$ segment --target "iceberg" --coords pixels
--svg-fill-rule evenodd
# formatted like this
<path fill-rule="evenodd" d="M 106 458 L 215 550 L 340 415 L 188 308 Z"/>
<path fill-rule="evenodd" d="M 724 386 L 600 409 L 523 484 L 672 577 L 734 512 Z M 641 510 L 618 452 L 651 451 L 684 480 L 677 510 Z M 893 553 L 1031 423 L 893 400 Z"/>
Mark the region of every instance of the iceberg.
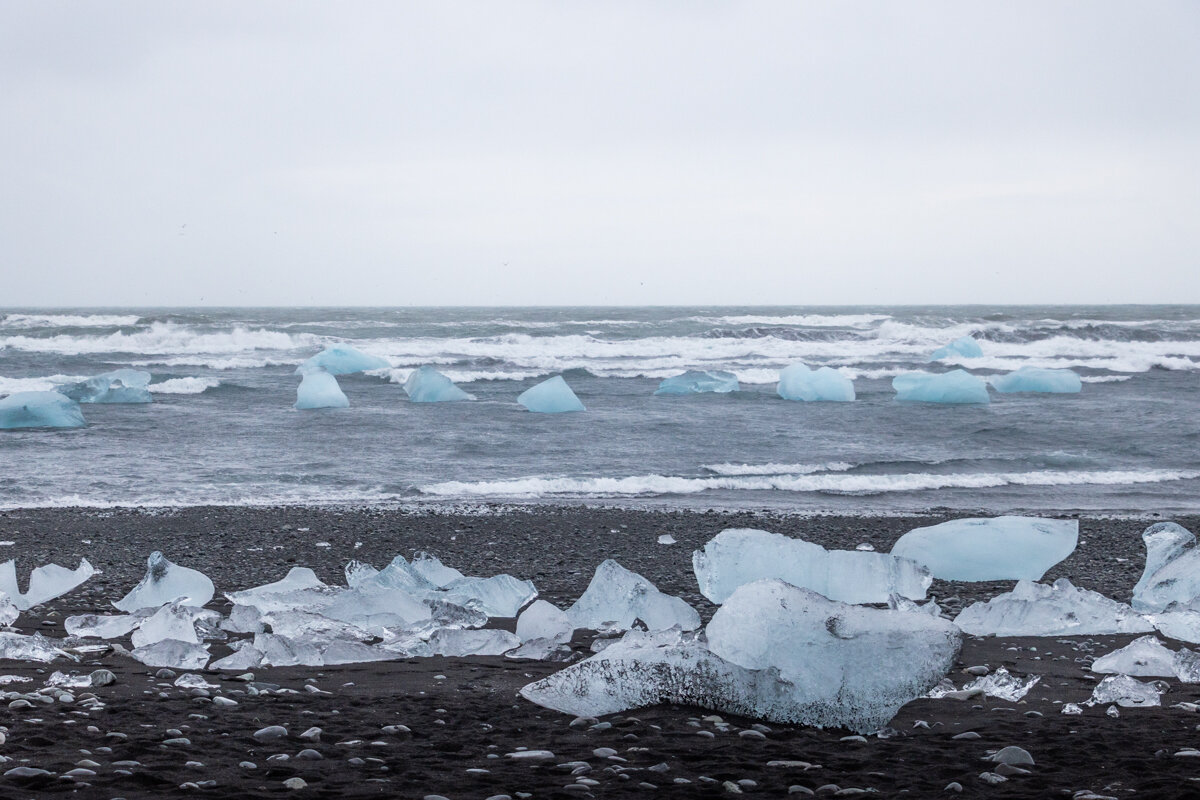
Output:
<path fill-rule="evenodd" d="M 778 396 L 786 400 L 803 401 L 828 401 L 843 402 L 854 401 L 856 397 L 853 382 L 837 370 L 829 367 L 821 367 L 814 371 L 803 364 L 794 364 L 781 371 L 777 389 Z"/>
<path fill-rule="evenodd" d="M 489 617 L 515 618 L 524 606 L 537 597 L 538 593 L 532 582 L 518 579 L 505 573 L 487 578 L 466 577 L 453 581 L 446 587 L 445 592 L 433 596 L 454 604 L 480 610 Z"/>
<path fill-rule="evenodd" d="M 120 369 L 92 377 L 82 382 L 58 387 L 59 391 L 79 403 L 110 404 L 143 404 L 152 402 L 152 396 L 148 389 L 151 378 L 151 373 L 132 369 Z"/>
<path fill-rule="evenodd" d="M 349 407 L 350 403 L 338 384 L 336 378 L 330 373 L 322 370 L 304 372 L 300 385 L 297 388 L 297 400 L 293 407 L 300 410 L 308 410 L 324 408 L 342 408 Z"/>
<path fill-rule="evenodd" d="M 57 391 L 16 392 L 0 400 L 0 429 L 41 428 L 77 428 L 86 426 L 79 404 Z"/>
<path fill-rule="evenodd" d="M 736 374 L 724 371 L 700 371 L 690 370 L 680 374 L 663 380 L 653 394 L 657 395 L 684 395 L 704 393 L 728 393 L 740 391 Z"/>
<path fill-rule="evenodd" d="M 1152 707 L 1161 705 L 1160 696 L 1165 689 L 1151 683 L 1145 683 L 1125 675 L 1105 677 L 1096 687 L 1086 705 L 1108 705 L 1114 703 L 1122 707 Z"/>
<path fill-rule="evenodd" d="M 457 386 L 447 377 L 430 366 L 421 366 L 410 373 L 403 386 L 404 390 L 412 402 L 441 402 L 475 400 L 474 396 L 464 391 Z"/>
<path fill-rule="evenodd" d="M 7 595 L 13 604 L 20 610 L 25 610 L 68 593 L 86 581 L 97 572 L 86 559 L 81 559 L 79 566 L 73 571 L 56 564 L 49 564 L 35 569 L 31 572 L 26 593 L 19 592 L 16 579 L 15 562 L 10 560 L 0 564 L 0 591 Z"/>
<path fill-rule="evenodd" d="M 210 656 L 206 645 L 197 643 L 167 639 L 163 639 L 143 647 L 137 648 L 130 652 L 131 657 L 147 666 L 189 670 L 199 670 L 204 668 Z"/>
<path fill-rule="evenodd" d="M 1078 520 L 1056 520 L 1014 516 L 961 519 L 912 530 L 902 536 L 891 549 L 892 555 L 912 560 L 926 567 L 935 578 L 957 581 L 1040 580 L 1047 570 L 1070 555 L 1078 545 Z"/>
<path fill-rule="evenodd" d="M 899 375 L 893 378 L 892 384 L 896 394 L 896 399 L 900 401 L 951 404 L 985 404 L 990 402 L 986 384 L 983 380 L 959 368 L 950 372 L 937 374 L 920 372 L 912 372 Z"/>
<path fill-rule="evenodd" d="M 196 633 L 194 617 L 188 606 L 173 602 L 161 607 L 152 615 L 142 621 L 132 633 L 131 639 L 134 648 L 144 648 L 164 640 L 172 640 L 194 644 L 198 644 L 200 640 Z"/>
<path fill-rule="evenodd" d="M 130 612 L 145 608 L 155 608 L 177 600 L 187 605 L 200 607 L 209 602 L 214 595 L 214 587 L 211 580 L 201 572 L 172 563 L 158 550 L 149 555 L 147 572 L 140 583 L 114 605 L 118 610 Z"/>
<path fill-rule="evenodd" d="M 699 613 L 681 598 L 664 594 L 648 579 L 623 567 L 616 560 L 608 559 L 598 566 L 585 592 L 565 613 L 573 629 L 606 630 L 629 630 L 639 619 L 651 631 L 668 629 L 676 625 L 683 630 L 695 630 L 701 626 Z"/>
<path fill-rule="evenodd" d="M 1050 393 L 1079 393 L 1082 388 L 1082 381 L 1076 373 L 1069 369 L 1052 369 L 1029 367 L 1022 367 L 1008 374 L 993 376 L 990 380 L 992 385 L 999 393 L 1023 393 L 1027 392 Z"/>
<path fill-rule="evenodd" d="M 1175 677 L 1180 655 L 1164 646 L 1156 636 L 1150 635 L 1138 638 L 1126 646 L 1096 659 L 1091 666 L 1091 671 L 1097 673 L 1117 674 L 1142 677 Z"/>
<path fill-rule="evenodd" d="M 370 370 L 391 368 L 387 360 L 377 356 L 367 354 L 349 345 L 336 345 L 328 347 L 320 353 L 306 360 L 296 369 L 295 374 L 303 375 L 312 372 L 326 372 L 332 375 L 342 375 Z"/>
<path fill-rule="evenodd" d="M 462 629 L 438 629 L 428 638 L 433 654 L 448 657 L 486 656 L 499 655 L 519 647 L 521 643 L 517 636 L 507 631 L 491 629 L 466 630 Z"/>
<path fill-rule="evenodd" d="M 934 351 L 928 361 L 934 361 L 952 358 L 977 358 L 983 356 L 983 351 L 977 340 L 970 336 L 964 336 Z"/>
<path fill-rule="evenodd" d="M 565 381 L 561 375 L 546 380 L 528 389 L 518 396 L 517 402 L 531 412 L 544 413 L 557 413 L 581 411 L 587 410 Z"/>
<path fill-rule="evenodd" d="M 1173 522 L 1162 522 L 1150 526 L 1143 532 L 1142 537 L 1146 550 L 1146 563 L 1141 577 L 1134 588 L 1131 605 L 1137 610 L 1143 612 L 1159 612 L 1173 604 L 1186 605 L 1200 596 L 1200 548 L 1195 547 L 1196 538 L 1190 531 Z"/>
<path fill-rule="evenodd" d="M 984 602 L 976 602 L 964 609 L 953 621 L 965 632 L 977 636 L 1054 636 L 1147 633 L 1153 630 L 1153 625 L 1129 607 L 1096 592 L 1075 587 L 1067 578 L 1060 578 L 1049 586 L 1026 580 L 1019 581 L 1013 590 Z"/>
<path fill-rule="evenodd" d="M 559 644 L 570 642 L 575 628 L 567 614 L 552 604 L 544 600 L 536 600 L 519 615 L 516 625 L 516 634 L 522 643 L 537 639 L 544 639 Z"/>
<path fill-rule="evenodd" d="M 932 580 L 927 570 L 915 562 L 889 554 L 866 551 L 829 551 L 814 543 L 756 529 L 726 529 L 693 554 L 693 567 L 702 595 L 720 605 L 740 586 L 765 578 L 779 578 L 795 586 L 811 589 L 830 599 L 850 603 L 887 603 L 893 593 L 912 600 L 923 599 Z"/>

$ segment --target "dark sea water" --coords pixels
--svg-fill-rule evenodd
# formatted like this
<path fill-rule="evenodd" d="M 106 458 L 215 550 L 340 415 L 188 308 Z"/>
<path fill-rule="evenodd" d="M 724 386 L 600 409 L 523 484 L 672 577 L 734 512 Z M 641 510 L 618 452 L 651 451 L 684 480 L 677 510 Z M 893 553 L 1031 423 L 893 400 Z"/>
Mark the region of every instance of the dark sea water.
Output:
<path fill-rule="evenodd" d="M 1175 513 L 1200 509 L 1200 306 L 1026 307 L 225 309 L 0 309 L 0 393 L 41 389 L 127 365 L 153 373 L 151 405 L 84 405 L 87 429 L 0 431 L 0 507 L 312 503 L 329 504 L 589 501 L 686 507 L 733 506 L 871 513 L 940 507 L 1003 510 L 1068 509 Z M 943 406 L 895 402 L 890 378 L 909 370 L 943 371 L 959 364 L 984 377 L 1027 365 L 1074 368 L 1086 382 L 1080 395 L 993 395 L 990 406 Z M 332 343 L 348 343 L 389 360 L 393 369 L 339 378 L 350 409 L 295 411 L 296 364 Z M 797 403 L 775 396 L 777 371 L 794 362 L 836 367 L 855 380 L 855 403 Z M 432 364 L 479 398 L 474 403 L 410 404 L 401 386 L 413 366 Z M 589 410 L 580 414 L 533 415 L 515 403 L 515 396 L 544 377 L 562 373 Z M 659 380 L 688 369 L 724 369 L 738 374 L 742 391 L 731 395 L 654 397 Z M 931 351 L 962 335 L 977 337 L 983 358 L 928 364 Z"/>

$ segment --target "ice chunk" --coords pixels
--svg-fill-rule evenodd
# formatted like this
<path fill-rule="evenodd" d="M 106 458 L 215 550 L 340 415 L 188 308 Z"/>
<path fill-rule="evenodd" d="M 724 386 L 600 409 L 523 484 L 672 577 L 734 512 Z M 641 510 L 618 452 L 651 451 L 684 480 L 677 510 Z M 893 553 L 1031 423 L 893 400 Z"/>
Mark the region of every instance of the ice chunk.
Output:
<path fill-rule="evenodd" d="M 134 649 L 129 655 L 147 666 L 189 670 L 199 670 L 204 668 L 210 656 L 206 645 L 197 643 L 170 639 L 163 639 L 147 646 Z"/>
<path fill-rule="evenodd" d="M 0 632 L 0 659 L 5 659 L 27 661 L 36 661 L 47 663 L 59 657 L 73 659 L 74 657 L 57 647 L 48 639 L 37 633 L 28 636 L 16 633 Z"/>
<path fill-rule="evenodd" d="M 537 590 L 532 582 L 518 579 L 505 573 L 487 578 L 467 577 L 453 581 L 446 588 L 444 595 L 438 595 L 439 598 L 458 605 L 478 608 L 491 617 L 516 617 L 524 606 L 537 597 Z"/>
<path fill-rule="evenodd" d="M 1092 672 L 1116 674 L 1144 677 L 1172 677 L 1176 675 L 1177 653 L 1164 646 L 1156 636 L 1151 635 L 1138 638 L 1126 646 L 1096 659 L 1091 668 Z"/>
<path fill-rule="evenodd" d="M 799 401 L 854 401 L 856 397 L 853 382 L 837 370 L 829 367 L 821 367 L 814 371 L 803 364 L 794 364 L 781 371 L 776 393 L 783 399 Z"/>
<path fill-rule="evenodd" d="M 79 404 L 57 391 L 36 391 L 34 392 L 18 392 L 0 399 L 0 429 L 39 428 L 74 428 L 86 426 Z"/>
<path fill-rule="evenodd" d="M 177 600 L 187 605 L 201 607 L 212 599 L 214 592 L 212 581 L 199 571 L 172 563 L 158 550 L 149 555 L 147 573 L 139 584 L 114 605 L 118 610 L 130 612 L 145 608 L 155 608 Z"/>
<path fill-rule="evenodd" d="M 80 403 L 113 404 L 124 403 L 137 404 L 152 403 L 152 396 L 148 389 L 151 378 L 150 373 L 132 369 L 119 369 L 92 377 L 82 382 L 59 387 L 59 391 Z"/>
<path fill-rule="evenodd" d="M 133 615 L 106 615 L 86 614 L 67 617 L 64 622 L 66 633 L 73 636 L 107 639 L 119 638 L 132 632 L 144 619 Z"/>
<path fill-rule="evenodd" d="M 231 609 L 229 617 L 221 622 L 221 629 L 236 633 L 256 633 L 263 632 L 264 626 L 261 613 L 257 607 L 234 604 Z"/>
<path fill-rule="evenodd" d="M 374 634 L 359 627 L 353 623 L 331 618 L 319 612 L 312 612 L 300 610 L 285 610 L 262 615 L 261 620 L 265 625 L 269 625 L 272 633 L 296 640 L 311 642 L 326 642 L 335 640 L 358 641 L 365 641 L 373 638 Z"/>
<path fill-rule="evenodd" d="M 970 336 L 964 336 L 934 351 L 928 360 L 933 361 L 952 358 L 977 358 L 983 356 L 983 351 L 977 340 Z"/>
<path fill-rule="evenodd" d="M 1014 703 L 1020 701 L 1040 680 L 1040 676 L 1030 676 L 1026 678 L 1020 678 L 1009 673 L 1005 667 L 1000 667 L 994 672 L 971 681 L 963 687 L 963 691 L 980 690 L 990 697 L 994 697 Z"/>
<path fill-rule="evenodd" d="M 328 589 L 327 585 L 318 579 L 312 569 L 304 567 L 293 567 L 285 577 L 275 582 L 248 589 L 224 594 L 235 605 L 244 605 L 253 606 L 270 596 L 311 589 Z"/>
<path fill-rule="evenodd" d="M 369 575 L 362 567 L 355 567 L 353 581 L 350 575 L 350 567 L 347 568 L 347 581 L 353 587 L 366 587 L 399 589 L 418 597 L 437 588 L 435 584 L 427 578 L 401 555 L 398 555 L 382 570 Z"/>
<path fill-rule="evenodd" d="M 1083 387 L 1080 377 L 1070 369 L 1053 369 L 1030 367 L 1026 366 L 1007 374 L 994 376 L 990 380 L 993 387 L 1000 393 L 1020 393 L 1027 392 L 1050 393 L 1079 393 Z"/>
<path fill-rule="evenodd" d="M 0 590 L 0 626 L 7 626 L 12 624 L 19 617 L 20 611 L 7 593 Z"/>
<path fill-rule="evenodd" d="M 412 402 L 441 402 L 475 400 L 474 396 L 464 391 L 457 386 L 447 377 L 430 366 L 421 366 L 410 373 L 404 384 L 404 390 Z"/>
<path fill-rule="evenodd" d="M 308 410 L 324 408 L 342 408 L 349 407 L 349 401 L 340 388 L 335 377 L 328 372 L 317 370 L 303 373 L 303 377 L 300 384 L 297 388 L 297 400 L 293 407 L 300 410 Z"/>
<path fill-rule="evenodd" d="M 1086 705 L 1107 705 L 1113 703 L 1123 707 L 1152 707 L 1160 705 L 1160 696 L 1164 689 L 1153 683 L 1145 683 L 1125 675 L 1105 677 L 1096 687 Z"/>
<path fill-rule="evenodd" d="M 193 615 L 187 606 L 177 603 L 171 603 L 161 607 L 151 616 L 142 621 L 132 633 L 132 643 L 135 648 L 142 648 L 163 640 L 174 640 L 191 643 L 199 643 L 200 640 L 196 633 Z"/>
<path fill-rule="evenodd" d="M 891 381 L 898 401 L 905 401 L 950 404 L 985 404 L 990 402 L 986 384 L 983 380 L 961 369 L 945 373 L 909 372 L 897 376 Z"/>
<path fill-rule="evenodd" d="M 430 645 L 434 654 L 449 657 L 483 656 L 500 655 L 519 646 L 522 642 L 513 634 L 504 630 L 486 629 L 465 630 L 461 629 L 440 629 L 433 632 L 429 640 Z"/>
<path fill-rule="evenodd" d="M 565 643 L 570 641 L 574 630 L 574 626 L 567 614 L 549 602 L 542 600 L 536 600 L 519 615 L 516 626 L 516 634 L 522 642 L 538 639 L 546 639 L 556 643 Z"/>
<path fill-rule="evenodd" d="M 542 638 L 535 638 L 524 642 L 518 647 L 505 653 L 506 658 L 517 660 L 562 661 L 569 659 L 573 651 L 568 645 L 558 643 L 550 639 Z"/>
<path fill-rule="evenodd" d="M 324 617 L 349 623 L 380 636 L 389 628 L 404 628 L 431 618 L 431 609 L 427 604 L 403 589 L 366 584 L 338 593 L 332 602 L 319 611 Z"/>
<path fill-rule="evenodd" d="M 1200 548 L 1195 547 L 1196 538 L 1190 531 L 1173 522 L 1162 522 L 1150 526 L 1141 534 L 1147 552 L 1144 572 L 1133 590 L 1132 607 L 1143 612 L 1162 611 L 1172 604 L 1188 604 L 1200 595 Z"/>
<path fill-rule="evenodd" d="M 262 651 L 257 649 L 248 641 L 234 643 L 240 645 L 232 654 L 210 664 L 212 668 L 222 670 L 240 670 L 253 669 L 262 665 L 264 655 Z"/>
<path fill-rule="evenodd" d="M 466 577 L 458 570 L 445 565 L 433 555 L 422 552 L 417 554 L 411 565 L 412 570 L 432 585 L 439 588 L 445 588 L 455 581 Z"/>
<path fill-rule="evenodd" d="M 466 607 L 434 597 L 425 599 L 431 611 L 430 623 L 438 627 L 449 628 L 474 628 L 481 627 L 487 623 L 488 615 L 477 608 L 475 603 L 469 603 Z"/>
<path fill-rule="evenodd" d="M 663 380 L 653 395 L 684 395 L 704 393 L 728 393 L 740 391 L 736 374 L 724 371 L 698 371 L 690 370 L 680 374 Z"/>
<path fill-rule="evenodd" d="M 566 612 L 572 627 L 594 630 L 628 630 L 640 619 L 649 630 L 664 630 L 678 625 L 682 630 L 694 630 L 700 627 L 699 613 L 680 598 L 664 594 L 646 578 L 625 568 L 614 560 L 609 559 L 601 563 L 584 593 Z"/>
<path fill-rule="evenodd" d="M 35 569 L 31 572 L 28 584 L 29 590 L 25 593 L 20 593 L 17 584 L 14 560 L 9 560 L 0 565 L 0 591 L 7 595 L 18 609 L 24 610 L 56 598 L 69 592 L 83 583 L 97 572 L 86 559 L 81 559 L 80 564 L 74 571 L 55 564 L 49 564 Z"/>
<path fill-rule="evenodd" d="M 1050 586 L 1025 580 L 1019 581 L 1013 591 L 995 597 L 986 602 L 977 602 L 967 607 L 956 617 L 955 622 L 963 631 L 976 636 L 1045 636 L 1144 633 L 1153 630 L 1153 625 L 1129 607 L 1096 592 L 1075 587 L 1067 578 L 1060 578 Z"/>
<path fill-rule="evenodd" d="M 296 640 L 280 635 L 261 633 L 256 635 L 253 641 L 253 647 L 263 653 L 262 662 L 264 666 L 324 666 L 324 661 L 318 646 L 313 643 Z"/>
<path fill-rule="evenodd" d="M 379 570 L 375 568 L 371 565 L 357 560 L 351 560 L 346 566 L 344 571 L 347 585 L 352 588 L 356 587 L 368 579 L 378 574 Z"/>
<path fill-rule="evenodd" d="M 886 603 L 892 593 L 911 599 L 923 599 L 932 580 L 925 568 L 912 561 L 889 554 L 863 551 L 829 551 L 814 543 L 756 529 L 726 529 L 708 542 L 703 549 L 693 552 L 693 566 L 701 593 L 711 601 L 720 604 L 740 586 L 764 578 L 779 578 L 793 585 L 811 589 L 831 599 L 849 603 Z"/>
<path fill-rule="evenodd" d="M 323 371 L 333 375 L 344 375 L 369 370 L 390 368 L 390 364 L 386 359 L 365 353 L 349 345 L 334 345 L 327 348 L 320 353 L 306 360 L 296 369 L 295 374 L 302 374 Z"/>
<path fill-rule="evenodd" d="M 917 528 L 903 535 L 890 550 L 893 555 L 910 559 L 925 566 L 935 578 L 955 581 L 1039 580 L 1048 569 L 1074 552 L 1078 539 L 1078 521 L 1042 519 L 1016 516 L 1003 516 L 994 518 L 955 520 L 928 527 Z"/>
<path fill-rule="evenodd" d="M 401 654 L 358 642 L 341 640 L 328 643 L 321 649 L 321 658 L 324 665 L 329 666 L 391 660 L 395 660 L 406 657 Z"/>
<path fill-rule="evenodd" d="M 545 413 L 556 413 L 582 411 L 587 410 L 565 381 L 561 375 L 546 380 L 528 389 L 518 396 L 517 402 L 532 412 Z"/>

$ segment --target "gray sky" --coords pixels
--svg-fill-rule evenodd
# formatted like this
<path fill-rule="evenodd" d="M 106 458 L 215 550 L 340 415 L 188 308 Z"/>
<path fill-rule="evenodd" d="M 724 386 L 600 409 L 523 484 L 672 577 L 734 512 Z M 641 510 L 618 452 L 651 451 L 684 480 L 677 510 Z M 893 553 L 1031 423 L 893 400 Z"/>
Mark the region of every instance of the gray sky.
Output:
<path fill-rule="evenodd" d="M 0 305 L 890 303 L 957 302 L 1200 302 L 1200 2 L 590 2 L 16 2 L 0 7 Z"/>

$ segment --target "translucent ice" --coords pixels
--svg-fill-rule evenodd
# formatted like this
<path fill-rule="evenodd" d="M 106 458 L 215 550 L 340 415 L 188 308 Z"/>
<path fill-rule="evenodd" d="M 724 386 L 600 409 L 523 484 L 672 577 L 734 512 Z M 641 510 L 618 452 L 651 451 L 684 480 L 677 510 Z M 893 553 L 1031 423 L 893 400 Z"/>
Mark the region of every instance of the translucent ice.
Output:
<path fill-rule="evenodd" d="M 18 392 L 0 399 L 0 429 L 37 428 L 74 428 L 86 426 L 79 404 L 57 391 L 36 391 L 34 392 Z"/>
<path fill-rule="evenodd" d="M 1200 548 L 1195 547 L 1196 538 L 1190 531 L 1171 521 L 1153 524 L 1143 532 L 1142 537 L 1147 552 L 1144 572 L 1133 590 L 1132 607 L 1143 612 L 1162 611 L 1172 604 L 1187 604 L 1200 595 Z"/>
<path fill-rule="evenodd" d="M 561 644 L 546 638 L 535 638 L 523 642 L 520 646 L 505 653 L 506 658 L 517 660 L 560 661 L 570 658 L 572 651 L 568 645 Z"/>
<path fill-rule="evenodd" d="M 783 399 L 799 401 L 853 401 L 856 397 L 853 382 L 838 371 L 829 367 L 821 367 L 814 371 L 803 364 L 794 364 L 781 371 L 776 393 Z"/>
<path fill-rule="evenodd" d="M 446 588 L 444 594 L 435 596 L 457 605 L 478 608 L 490 617 L 516 617 L 524 606 L 537 597 L 537 590 L 532 582 L 518 579 L 505 573 L 487 578 L 466 577 L 451 582 Z"/>
<path fill-rule="evenodd" d="M 143 619 L 133 615 L 106 615 L 86 614 L 67 617 L 64 622 L 66 633 L 73 636 L 107 639 L 119 638 L 132 632 Z"/>
<path fill-rule="evenodd" d="M 63 595 L 82 584 L 97 572 L 86 559 L 81 559 L 80 564 L 74 571 L 55 564 L 51 564 L 36 568 L 31 572 L 28 584 L 29 589 L 25 594 L 18 591 L 14 561 L 10 560 L 0 564 L 0 591 L 7 595 L 18 609 L 25 610 Z"/>
<path fill-rule="evenodd" d="M 1153 626 L 1129 607 L 1096 592 L 1075 587 L 1067 578 L 1061 578 L 1049 586 L 1025 580 L 1019 581 L 1011 592 L 999 595 L 986 602 L 977 602 L 967 607 L 956 617 L 955 622 L 963 631 L 976 636 L 1043 636 L 1145 633 L 1153 630 Z"/>
<path fill-rule="evenodd" d="M 80 383 L 59 387 L 59 391 L 80 403 L 114 404 L 121 403 L 152 403 L 152 396 L 148 389 L 151 378 L 151 373 L 130 369 L 120 369 L 92 377 Z"/>
<path fill-rule="evenodd" d="M 319 611 L 324 617 L 349 623 L 381 637 L 388 628 L 405 628 L 431 618 L 431 609 L 427 604 L 403 589 L 367 584 L 338 593 L 329 604 Z"/>
<path fill-rule="evenodd" d="M 179 603 L 171 603 L 161 607 L 151 616 L 143 620 L 132 633 L 132 643 L 135 648 L 142 648 L 163 640 L 175 640 L 194 644 L 200 641 L 195 629 L 194 618 L 188 607 Z"/>
<path fill-rule="evenodd" d="M 406 380 L 403 387 L 412 402 L 440 402 L 474 400 L 474 396 L 464 391 L 457 386 L 447 377 L 430 366 L 422 366 L 412 371 Z"/>
<path fill-rule="evenodd" d="M 256 606 L 268 597 L 308 589 L 327 589 L 326 584 L 319 580 L 312 569 L 304 567 L 293 567 L 285 577 L 275 582 L 244 590 L 228 593 L 225 596 L 236 605 Z"/>
<path fill-rule="evenodd" d="M 324 662 L 320 649 L 316 644 L 300 640 L 296 640 L 280 635 L 262 633 L 256 635 L 253 641 L 253 647 L 261 652 L 263 665 L 272 666 L 323 666 Z"/>
<path fill-rule="evenodd" d="M 28 661 L 50 662 L 59 657 L 73 658 L 39 633 L 28 636 L 16 633 L 0 632 L 0 659 L 6 659 Z"/>
<path fill-rule="evenodd" d="M 347 398 L 340 388 L 335 377 L 331 373 L 321 370 L 312 370 L 304 373 L 300 384 L 297 388 L 297 400 L 293 407 L 300 410 L 308 410 L 324 408 L 344 408 L 350 405 Z"/>
<path fill-rule="evenodd" d="M 753 529 L 729 529 L 721 532 L 693 555 L 693 566 L 701 593 L 714 603 L 720 604 L 740 586 L 764 578 L 779 578 L 793 585 L 811 589 L 831 599 L 849 603 L 886 603 L 892 593 L 911 599 L 923 599 L 932 580 L 925 568 L 911 561 L 890 554 L 861 551 L 828 551 L 819 545 L 779 534 Z"/>
<path fill-rule="evenodd" d="M 1040 680 L 1040 676 L 1030 676 L 1023 678 L 1010 674 L 1005 667 L 1000 667 L 996 671 L 971 681 L 963 687 L 963 691 L 982 690 L 988 697 L 994 697 L 1011 702 L 1019 702 Z"/>
<path fill-rule="evenodd" d="M 417 554 L 411 565 L 412 570 L 431 584 L 439 588 L 445 588 L 455 581 L 466 577 L 458 570 L 447 566 L 434 556 L 423 552 Z"/>
<path fill-rule="evenodd" d="M 970 336 L 964 336 L 934 351 L 929 358 L 930 361 L 959 357 L 966 358 L 975 358 L 983 356 L 983 351 L 977 340 Z"/>
<path fill-rule="evenodd" d="M 983 380 L 961 369 L 945 373 L 935 373 L 913 372 L 901 374 L 893 378 L 892 384 L 898 401 L 905 401 L 951 404 L 985 404 L 990 402 L 986 384 Z"/>
<path fill-rule="evenodd" d="M 537 639 L 547 639 L 557 643 L 569 642 L 575 629 L 567 614 L 549 602 L 542 600 L 536 600 L 519 615 L 516 626 L 516 634 L 522 642 Z"/>
<path fill-rule="evenodd" d="M 6 592 L 0 591 L 0 626 L 7 626 L 12 624 L 19 617 L 20 611 L 10 597 Z"/>
<path fill-rule="evenodd" d="M 466 630 L 462 629 L 439 629 L 431 635 L 429 642 L 434 654 L 449 657 L 501 655 L 520 646 L 521 642 L 515 635 L 506 631 L 491 629 Z"/>
<path fill-rule="evenodd" d="M 1091 668 L 1092 672 L 1147 677 L 1172 677 L 1176 675 L 1177 653 L 1165 647 L 1157 637 L 1151 635 L 1138 638 L 1126 646 L 1096 659 Z"/>
<path fill-rule="evenodd" d="M 1082 388 L 1081 378 L 1070 369 L 1053 369 L 1029 367 L 1023 367 L 1008 374 L 995 376 L 990 379 L 992 385 L 999 393 L 1018 393 L 1027 392 L 1050 393 L 1079 393 Z"/>
<path fill-rule="evenodd" d="M 352 562 L 347 568 L 347 582 L 353 587 L 365 587 L 399 589 L 418 597 L 422 596 L 438 587 L 402 556 L 398 555 L 382 570 L 371 574 L 362 566 L 355 566 L 359 562 Z"/>
<path fill-rule="evenodd" d="M 727 393 L 740 391 L 736 374 L 724 371 L 698 371 L 690 370 L 662 381 L 653 395 L 685 395 L 703 393 Z"/>
<path fill-rule="evenodd" d="M 118 610 L 129 612 L 144 608 L 155 608 L 177 600 L 187 605 L 202 607 L 213 598 L 214 590 L 213 582 L 201 572 L 172 563 L 158 550 L 149 556 L 147 573 L 139 584 L 114 605 Z"/>
<path fill-rule="evenodd" d="M 1151 707 L 1160 705 L 1160 698 L 1163 688 L 1153 683 L 1145 683 L 1125 675 L 1105 677 L 1095 688 L 1086 705 L 1107 705 L 1113 703 L 1123 707 Z"/>
<path fill-rule="evenodd" d="M 1047 570 L 1071 554 L 1078 542 L 1078 520 L 1056 520 L 1014 516 L 1003 516 L 998 518 L 961 519 L 915 529 L 903 535 L 891 549 L 893 555 L 910 559 L 925 566 L 934 577 L 954 581 L 1039 580 Z"/>
<path fill-rule="evenodd" d="M 613 559 L 600 563 L 584 594 L 565 612 L 573 627 L 594 630 L 626 630 L 632 628 L 637 620 L 641 620 L 649 630 L 664 630 L 678 625 L 682 630 L 694 630 L 700 627 L 699 613 L 680 598 L 664 594 L 646 578 L 623 567 Z"/>
<path fill-rule="evenodd" d="M 556 413 L 580 411 L 586 411 L 585 407 L 560 375 L 546 380 L 528 389 L 518 396 L 517 402 L 532 412 L 545 413 Z"/>
<path fill-rule="evenodd" d="M 357 349 L 348 345 L 336 345 L 327 348 L 320 353 L 308 359 L 297 368 L 296 375 L 322 370 L 332 375 L 344 375 L 369 370 L 389 368 L 390 364 L 386 359 L 364 353 Z"/>
<path fill-rule="evenodd" d="M 324 645 L 321 651 L 321 658 L 323 665 L 330 666 L 345 664 L 361 663 L 399 659 L 405 656 L 374 646 L 352 641 L 336 640 Z"/>
<path fill-rule="evenodd" d="M 253 669 L 262 665 L 264 656 L 263 652 L 254 647 L 250 642 L 243 640 L 232 654 L 212 663 L 211 668 L 222 670 L 240 670 Z"/>
<path fill-rule="evenodd" d="M 163 639 L 147 646 L 134 649 L 129 655 L 147 666 L 189 670 L 201 670 L 207 663 L 210 656 L 206 645 L 170 639 Z"/>

